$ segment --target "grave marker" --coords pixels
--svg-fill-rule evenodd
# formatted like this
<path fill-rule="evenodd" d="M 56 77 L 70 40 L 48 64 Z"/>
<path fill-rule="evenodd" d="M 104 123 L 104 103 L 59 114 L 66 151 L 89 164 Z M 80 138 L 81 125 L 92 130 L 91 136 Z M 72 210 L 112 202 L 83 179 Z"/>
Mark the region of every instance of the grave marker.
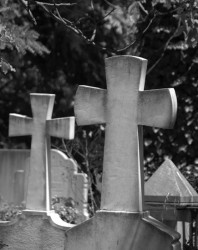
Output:
<path fill-rule="evenodd" d="M 83 173 L 78 173 L 78 166 L 76 162 L 72 159 L 67 157 L 65 154 L 60 151 L 55 149 L 51 149 L 51 196 L 53 197 L 57 196 L 58 197 L 72 198 L 76 203 L 76 207 L 81 215 L 80 220 L 82 221 L 88 218 L 87 206 L 88 200 L 88 184 L 87 175 Z M 27 183 L 26 178 L 30 163 L 30 150 L 26 149 L 0 149 L 0 194 L 5 201 L 19 205 L 25 200 L 25 190 L 27 190 Z"/>
<path fill-rule="evenodd" d="M 190 242 L 192 248 L 197 246 L 197 237 L 192 235 L 192 228 L 194 227 L 198 228 L 197 220 L 193 222 L 193 213 L 197 210 L 198 202 L 198 194 L 195 190 L 185 178 L 171 160 L 166 159 L 163 163 L 154 173 L 145 184 L 145 199 L 146 207 L 150 212 L 153 217 L 159 220 L 177 230 L 181 235 L 181 239 L 182 249 L 185 249 L 186 242 Z"/>
<path fill-rule="evenodd" d="M 198 195 L 194 188 L 190 184 L 175 165 L 170 159 L 166 159 L 163 163 L 153 174 L 145 184 L 145 200 L 148 204 L 150 203 L 157 204 L 166 202 L 166 204 L 185 206 L 191 204 L 198 204 Z"/>
<path fill-rule="evenodd" d="M 15 178 L 15 173 L 19 170 L 24 170 L 25 173 L 25 169 L 29 168 L 29 163 L 28 158 L 30 154 L 29 150 L 23 150 L 21 151 L 14 149 L 9 150 L 5 149 L 1 149 L 0 152 L 0 195 L 2 196 L 3 200 L 9 203 L 17 202 L 16 203 L 15 205 L 20 205 L 20 200 L 18 200 L 18 198 L 19 197 L 15 197 L 15 188 L 16 183 Z M 21 201 L 24 201 L 24 188 L 23 186 L 23 191 L 20 192 L 23 193 L 23 200 Z M 20 174 L 22 178 L 23 173 L 20 173 Z M 19 195 L 21 198 L 21 195 L 18 194 L 17 196 Z M 17 153 L 19 152 L 24 152 L 22 153 Z M 23 177 L 24 181 L 25 183 L 25 177 L 24 179 Z"/>
<path fill-rule="evenodd" d="M 101 210 L 97 212 L 94 217 L 80 225 L 67 231 L 66 235 L 65 250 L 103 250 L 107 249 L 112 250 L 152 250 L 157 250 L 180 249 L 179 234 L 164 225 L 150 216 L 148 212 L 143 212 L 143 170 L 142 163 L 143 159 L 142 138 L 142 125 L 154 126 L 162 128 L 172 128 L 176 117 L 177 103 L 175 93 L 173 89 L 165 89 L 159 90 L 143 91 L 146 72 L 147 61 L 141 58 L 129 56 L 118 56 L 106 59 L 106 68 L 107 90 L 102 90 L 85 86 L 80 86 L 77 91 L 75 102 L 75 112 L 78 125 L 89 125 L 99 123 L 106 123 L 103 175 L 101 199 Z"/>
<path fill-rule="evenodd" d="M 107 84 L 107 91 L 96 88 L 84 86 L 79 86 L 76 96 L 75 109 L 76 117 L 78 125 L 88 125 L 100 123 L 106 123 L 103 175 L 102 194 L 102 200 L 101 209 L 132 212 L 143 211 L 143 198 L 144 194 L 143 187 L 143 180 L 142 165 L 143 159 L 142 154 L 143 150 L 142 145 L 142 125 L 153 126 L 161 128 L 172 128 L 175 121 L 177 105 L 174 89 L 167 89 L 143 91 L 146 72 L 147 60 L 133 57 L 134 58 L 127 57 L 114 57 L 106 60 Z"/>
<path fill-rule="evenodd" d="M 51 189 L 50 166 L 50 135 L 56 136 L 60 136 L 65 138 L 72 139 L 74 135 L 74 117 L 55 119 L 51 119 L 52 111 L 54 100 L 54 95 L 44 94 L 31 94 L 31 103 L 33 114 L 33 118 L 12 114 L 10 116 L 10 127 L 9 132 L 11 136 L 28 135 L 32 135 L 32 140 L 30 162 L 30 168 L 28 172 L 28 182 L 26 204 L 27 210 L 23 210 L 22 215 L 17 217 L 15 221 L 0 223 L 0 241 L 7 245 L 9 250 L 17 250 L 38 249 L 47 250 L 62 249 L 64 244 L 64 237 L 65 231 L 74 226 L 61 220 L 58 214 L 51 210 L 51 197 L 50 193 Z"/>
<path fill-rule="evenodd" d="M 69 158 L 64 154 L 61 152 L 57 150 L 52 150 L 51 159 L 53 166 L 51 173 L 52 173 L 52 185 L 51 189 L 52 193 L 52 197 L 56 196 L 61 197 L 70 198 L 70 197 L 76 202 L 76 206 L 75 206 L 78 210 L 80 214 L 80 216 L 79 221 L 83 221 L 89 217 L 88 215 L 88 211 L 87 207 L 88 203 L 88 182 L 87 175 L 83 173 L 78 173 L 78 167 L 77 163 L 73 160 Z"/>
<path fill-rule="evenodd" d="M 55 119 L 51 119 L 53 108 L 55 95 L 45 94 L 30 94 L 31 106 L 32 108 L 33 118 L 28 117 L 16 114 L 10 114 L 9 127 L 9 136 L 19 136 L 32 135 L 31 151 L 30 162 L 30 167 L 28 177 L 28 183 L 26 203 L 26 208 L 30 210 L 37 210 L 50 211 L 51 202 L 50 187 L 50 156 L 49 158 L 50 150 L 50 136 L 55 136 L 68 139 L 73 139 L 74 135 L 74 124 L 75 122 L 74 117 Z"/>

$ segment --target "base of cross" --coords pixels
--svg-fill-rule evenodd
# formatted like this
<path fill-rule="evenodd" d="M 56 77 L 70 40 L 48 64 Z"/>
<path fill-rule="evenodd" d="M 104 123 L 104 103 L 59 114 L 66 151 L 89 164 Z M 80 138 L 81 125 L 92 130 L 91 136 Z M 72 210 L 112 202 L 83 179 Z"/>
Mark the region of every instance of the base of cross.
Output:
<path fill-rule="evenodd" d="M 64 247 L 65 236 L 65 232 L 74 225 L 64 222 L 60 219 L 59 215 L 52 211 L 48 212 L 44 211 L 40 211 L 24 210 L 21 215 L 17 217 L 16 221 L 4 222 L 0 222 L 0 242 L 2 242 L 6 245 L 5 249 L 16 250 L 28 250 L 26 249 L 34 250 L 38 249 L 47 250 L 63 249 Z"/>
<path fill-rule="evenodd" d="M 149 212 L 138 213 L 120 212 L 110 212 L 101 210 L 92 218 L 77 226 L 71 229 L 66 232 L 65 250 L 106 250 L 104 249 L 113 250 L 161 250 L 180 250 L 181 246 L 179 241 L 180 237 L 180 234 L 150 216 Z"/>

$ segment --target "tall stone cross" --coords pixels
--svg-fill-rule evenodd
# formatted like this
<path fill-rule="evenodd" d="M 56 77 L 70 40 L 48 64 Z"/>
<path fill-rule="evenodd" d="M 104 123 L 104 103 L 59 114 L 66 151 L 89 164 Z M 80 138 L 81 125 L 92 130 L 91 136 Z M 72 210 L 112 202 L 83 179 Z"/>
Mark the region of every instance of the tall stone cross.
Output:
<path fill-rule="evenodd" d="M 50 136 L 59 137 L 69 139 L 73 139 L 74 137 L 75 117 L 71 117 L 55 119 L 51 119 L 54 103 L 55 95 L 49 94 L 30 94 L 31 105 L 33 116 L 33 118 L 16 114 L 10 114 L 9 121 L 9 136 L 23 136 L 30 135 L 32 136 L 31 149 L 30 162 L 30 166 L 27 183 L 28 185 L 26 195 L 26 209 L 30 210 L 49 211 L 51 207 L 51 200 L 50 187 L 51 183 L 50 172 L 51 172 L 50 165 Z"/>
<path fill-rule="evenodd" d="M 85 86 L 79 86 L 76 94 L 75 107 L 75 113 L 78 125 L 88 125 L 102 123 L 106 123 L 106 129 L 104 155 L 103 169 L 101 207 L 102 210 L 118 211 L 139 212 L 143 211 L 144 182 L 143 175 L 143 142 L 142 125 L 163 128 L 172 128 L 175 122 L 177 106 L 177 102 L 174 89 L 165 89 L 144 91 L 144 86 L 146 74 L 147 60 L 141 58 L 130 56 L 116 56 L 106 59 L 106 70 L 107 90 Z"/>

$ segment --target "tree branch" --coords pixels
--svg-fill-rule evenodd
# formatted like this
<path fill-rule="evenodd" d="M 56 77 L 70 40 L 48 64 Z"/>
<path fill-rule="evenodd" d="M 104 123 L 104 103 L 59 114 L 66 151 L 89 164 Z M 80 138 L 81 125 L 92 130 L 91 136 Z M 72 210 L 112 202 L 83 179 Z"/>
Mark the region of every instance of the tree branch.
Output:
<path fill-rule="evenodd" d="M 127 45 L 123 48 L 118 50 L 115 51 L 119 53 L 120 53 L 125 51 L 132 47 L 135 43 L 136 41 L 140 40 L 146 31 L 148 30 L 152 23 L 155 18 L 155 14 L 153 17 L 154 18 L 152 18 L 147 26 L 138 37 L 139 38 L 137 38 L 129 44 Z"/>
<path fill-rule="evenodd" d="M 67 19 L 66 18 L 62 18 L 57 8 L 56 7 L 56 11 L 57 15 L 56 15 L 51 11 L 44 5 L 39 2 L 38 2 L 35 0 L 34 0 L 35 4 L 39 6 L 43 11 L 49 15 L 55 20 L 61 24 L 62 24 L 67 28 L 71 30 L 73 32 L 78 35 L 82 38 L 89 44 L 95 45 L 95 43 L 90 39 L 86 37 L 80 29 Z"/>
<path fill-rule="evenodd" d="M 51 17 L 56 21 L 61 24 L 65 27 L 70 30 L 77 35 L 83 39 L 87 44 L 92 45 L 96 47 L 100 50 L 104 52 L 104 51 L 110 55 L 116 54 L 116 51 L 112 49 L 107 48 L 95 43 L 94 40 L 96 30 L 94 30 L 92 35 L 91 38 L 88 38 L 82 31 L 82 30 L 77 27 L 74 22 L 72 22 L 67 19 L 62 17 L 59 12 L 57 6 L 56 2 L 54 5 L 54 3 L 50 4 L 50 9 L 53 5 L 54 6 L 56 10 L 56 14 L 54 14 L 51 10 L 47 8 L 46 4 L 43 3 L 36 0 L 33 0 L 36 6 L 40 7 L 43 11 L 45 13 Z M 28 12 L 33 18 L 33 15 L 27 10 L 28 0 L 19 0 L 24 6 Z"/>
<path fill-rule="evenodd" d="M 180 22 L 179 20 L 177 28 L 174 33 L 170 36 L 165 45 L 162 51 L 161 55 L 158 59 L 147 71 L 147 75 L 153 70 L 162 59 L 168 46 L 170 42 L 175 36 L 178 31 L 178 30 L 180 26 Z"/>
<path fill-rule="evenodd" d="M 18 0 L 24 7 L 27 11 L 34 25 L 37 25 L 36 19 L 34 17 L 29 7 L 29 2 L 24 0 Z"/>
<path fill-rule="evenodd" d="M 65 6 L 69 7 L 67 6 L 73 6 L 78 4 L 76 3 L 56 3 L 57 8 L 58 7 Z M 39 1 L 35 1 L 39 4 L 40 4 L 48 6 L 54 6 L 54 3 L 48 3 Z"/>

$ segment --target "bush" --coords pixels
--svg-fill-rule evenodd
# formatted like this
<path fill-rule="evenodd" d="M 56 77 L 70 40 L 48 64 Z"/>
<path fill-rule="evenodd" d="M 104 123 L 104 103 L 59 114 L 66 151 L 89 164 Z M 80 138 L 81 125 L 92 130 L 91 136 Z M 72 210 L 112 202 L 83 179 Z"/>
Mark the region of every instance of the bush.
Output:
<path fill-rule="evenodd" d="M 24 209 L 24 205 L 23 204 L 19 206 L 17 206 L 11 203 L 9 205 L 9 203 L 5 201 L 0 197 L 0 221 L 11 221 L 15 219 L 16 219 L 16 218 L 20 213 L 21 215 L 22 210 Z"/>
<path fill-rule="evenodd" d="M 58 215 L 59 213 L 60 218 L 64 221 L 68 223 L 75 224 L 77 224 L 77 222 L 79 218 L 79 212 L 76 208 L 76 204 L 74 200 L 70 197 L 71 198 L 59 197 L 53 197 L 52 200 L 52 210 L 53 208 Z"/>

